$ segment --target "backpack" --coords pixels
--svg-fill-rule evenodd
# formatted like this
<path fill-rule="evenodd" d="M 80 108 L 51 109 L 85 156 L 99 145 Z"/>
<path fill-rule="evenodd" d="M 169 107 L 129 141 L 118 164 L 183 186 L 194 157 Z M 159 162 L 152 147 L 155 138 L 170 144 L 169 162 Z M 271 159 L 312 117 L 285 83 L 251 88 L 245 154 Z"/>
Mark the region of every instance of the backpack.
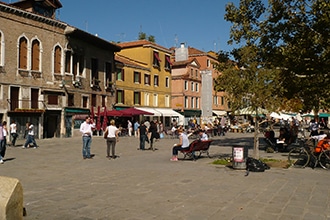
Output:
<path fill-rule="evenodd" d="M 268 169 L 270 169 L 270 167 L 266 164 L 260 160 L 255 159 L 250 157 L 248 157 L 246 161 L 246 169 L 247 171 L 256 172 L 263 172 Z"/>

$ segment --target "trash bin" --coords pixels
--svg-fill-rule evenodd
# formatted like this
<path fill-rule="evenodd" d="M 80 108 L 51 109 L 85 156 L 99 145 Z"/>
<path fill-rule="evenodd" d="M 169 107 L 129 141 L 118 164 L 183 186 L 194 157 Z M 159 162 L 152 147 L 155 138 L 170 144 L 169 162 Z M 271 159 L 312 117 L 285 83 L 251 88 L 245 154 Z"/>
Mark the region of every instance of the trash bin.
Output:
<path fill-rule="evenodd" d="M 233 159 L 232 163 L 233 169 L 246 169 L 246 162 L 248 155 L 248 147 L 246 146 L 233 146 L 232 149 L 232 153 Z"/>

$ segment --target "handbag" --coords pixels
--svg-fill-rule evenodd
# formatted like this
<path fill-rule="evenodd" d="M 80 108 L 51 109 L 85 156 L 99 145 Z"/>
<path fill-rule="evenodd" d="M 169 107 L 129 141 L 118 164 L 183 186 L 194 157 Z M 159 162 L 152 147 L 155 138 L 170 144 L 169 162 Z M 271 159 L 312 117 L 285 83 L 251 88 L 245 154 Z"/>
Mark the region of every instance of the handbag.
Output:
<path fill-rule="evenodd" d="M 159 134 L 161 140 L 162 139 L 164 138 L 164 134 L 162 133 Z"/>
<path fill-rule="evenodd" d="M 106 130 L 103 135 L 104 139 L 107 139 L 108 134 L 108 130 Z"/>

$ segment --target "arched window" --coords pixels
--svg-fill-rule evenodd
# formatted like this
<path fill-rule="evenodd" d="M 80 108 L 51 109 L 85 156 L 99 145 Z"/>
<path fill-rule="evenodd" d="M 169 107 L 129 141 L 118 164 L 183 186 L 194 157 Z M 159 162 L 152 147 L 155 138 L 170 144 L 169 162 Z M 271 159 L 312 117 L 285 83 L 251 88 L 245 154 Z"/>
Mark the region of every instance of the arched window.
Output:
<path fill-rule="evenodd" d="M 38 40 L 33 40 L 32 45 L 32 50 L 31 59 L 32 63 L 31 64 L 31 70 L 39 71 L 40 69 L 40 44 Z"/>
<path fill-rule="evenodd" d="M 56 46 L 54 52 L 54 73 L 60 74 L 61 72 L 61 55 L 62 51 L 60 47 L 61 46 Z"/>
<path fill-rule="evenodd" d="M 71 73 L 71 56 L 72 54 L 70 50 L 67 50 L 65 54 L 65 72 L 67 73 Z"/>
<path fill-rule="evenodd" d="M 19 69 L 27 69 L 27 56 L 28 52 L 27 47 L 27 39 L 25 37 L 21 37 L 19 41 Z"/>

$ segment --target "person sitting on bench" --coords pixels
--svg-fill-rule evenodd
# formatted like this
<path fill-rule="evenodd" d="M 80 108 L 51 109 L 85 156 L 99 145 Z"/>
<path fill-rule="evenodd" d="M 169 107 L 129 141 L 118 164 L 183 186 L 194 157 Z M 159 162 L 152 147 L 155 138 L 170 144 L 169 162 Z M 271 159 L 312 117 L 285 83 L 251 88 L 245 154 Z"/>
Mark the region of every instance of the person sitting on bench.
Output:
<path fill-rule="evenodd" d="M 187 134 L 186 135 L 183 131 L 183 129 L 179 128 L 177 131 L 179 138 L 179 143 L 174 145 L 172 149 L 172 158 L 169 160 L 174 161 L 178 161 L 178 151 L 185 149 L 189 147 L 189 140 Z"/>
<path fill-rule="evenodd" d="M 208 140 L 208 136 L 205 132 L 205 130 L 200 130 L 199 133 L 199 140 L 203 141 L 207 141 Z"/>

